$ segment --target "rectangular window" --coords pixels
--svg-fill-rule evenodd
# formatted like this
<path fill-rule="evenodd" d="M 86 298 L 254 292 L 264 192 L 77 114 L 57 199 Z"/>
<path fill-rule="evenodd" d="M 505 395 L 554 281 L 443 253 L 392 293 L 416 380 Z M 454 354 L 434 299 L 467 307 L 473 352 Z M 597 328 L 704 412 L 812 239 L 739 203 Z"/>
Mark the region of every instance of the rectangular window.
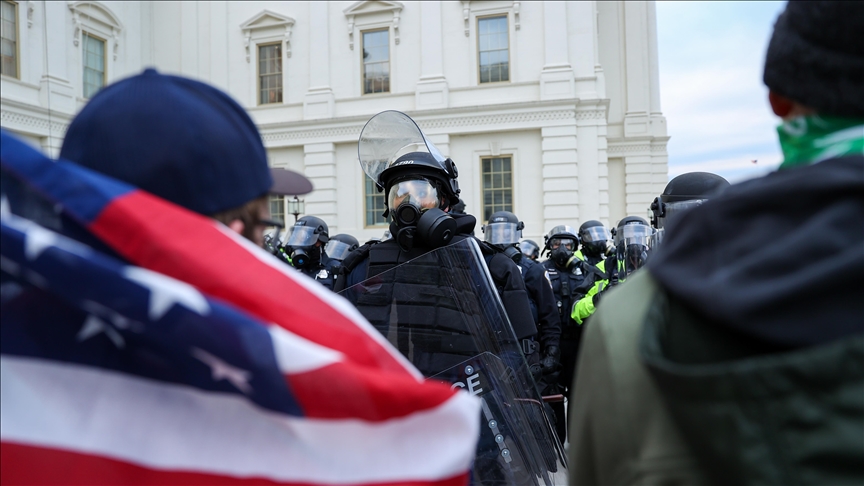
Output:
<path fill-rule="evenodd" d="M 494 212 L 501 211 L 513 212 L 512 195 L 512 161 L 510 156 L 504 156 L 500 157 L 481 158 L 483 187 L 483 207 L 484 213 L 483 220 L 488 221 L 490 217 Z"/>
<path fill-rule="evenodd" d="M 105 42 L 99 38 L 83 32 L 83 54 L 84 58 L 83 67 L 83 94 L 84 98 L 90 98 L 98 92 L 105 84 Z"/>
<path fill-rule="evenodd" d="M 478 18 L 479 75 L 480 83 L 509 81 L 509 52 L 508 29 L 508 20 L 506 15 L 502 16 Z"/>
<path fill-rule="evenodd" d="M 9 1 L 3 0 L 0 4 L 0 53 L 2 53 L 2 62 L 0 62 L 0 74 L 14 77 L 18 77 L 18 44 L 17 39 L 18 35 L 17 28 L 17 4 Z"/>
<path fill-rule="evenodd" d="M 389 37 L 389 29 L 375 31 L 367 32 L 363 32 L 363 89 L 364 94 L 390 92 Z"/>
<path fill-rule="evenodd" d="M 259 46 L 258 49 L 259 70 L 258 68 L 259 82 L 259 104 L 281 103 L 283 99 L 282 53 L 282 44 L 280 43 Z"/>
<path fill-rule="evenodd" d="M 285 214 L 285 205 L 284 196 L 275 196 L 271 195 L 269 199 L 270 214 L 272 219 L 286 223 Z"/>
<path fill-rule="evenodd" d="M 382 216 L 386 208 L 385 196 L 383 192 L 378 192 L 376 185 L 370 178 L 364 176 L 365 185 L 364 189 L 365 209 L 365 226 L 378 226 L 387 225 L 387 220 Z"/>

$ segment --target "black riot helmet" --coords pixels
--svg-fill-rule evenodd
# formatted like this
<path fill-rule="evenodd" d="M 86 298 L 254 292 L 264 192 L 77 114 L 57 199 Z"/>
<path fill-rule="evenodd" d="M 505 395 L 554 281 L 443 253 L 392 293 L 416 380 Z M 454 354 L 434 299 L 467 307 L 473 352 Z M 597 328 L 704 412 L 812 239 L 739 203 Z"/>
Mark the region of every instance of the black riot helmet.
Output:
<path fill-rule="evenodd" d="M 321 251 L 321 246 L 325 245 L 329 240 L 329 229 L 327 224 L 320 218 L 313 216 L 305 216 L 300 218 L 289 230 L 285 240 L 284 245 L 290 249 L 291 264 L 298 268 L 305 268 L 320 261 Z"/>
<path fill-rule="evenodd" d="M 337 234 L 330 238 L 324 250 L 325 254 L 330 258 L 335 260 L 342 261 L 351 252 L 355 250 L 359 247 L 359 241 L 353 236 L 346 234 Z"/>
<path fill-rule="evenodd" d="M 385 192 L 386 209 L 383 216 L 391 218 L 390 230 L 396 242 L 406 251 L 416 247 L 434 248 L 448 244 L 456 232 L 456 221 L 443 211 L 459 203 L 458 171 L 452 160 L 443 156 L 440 152 L 425 136 L 417 124 L 405 114 L 397 111 L 386 111 L 373 116 L 366 124 L 361 132 L 358 147 L 359 160 L 364 171 L 376 184 L 379 190 Z"/>
<path fill-rule="evenodd" d="M 654 231 L 643 218 L 636 216 L 628 216 L 619 221 L 614 235 L 616 248 L 616 255 L 621 278 L 626 278 L 629 274 L 645 265 L 650 254 Z"/>
<path fill-rule="evenodd" d="M 585 222 L 580 226 L 578 235 L 581 241 L 583 252 L 587 255 L 594 257 L 599 257 L 605 253 L 608 245 L 609 240 L 611 240 L 611 235 L 607 228 L 600 222 L 595 220 L 590 220 Z"/>
<path fill-rule="evenodd" d="M 527 239 L 520 242 L 520 249 L 525 256 L 533 261 L 537 261 L 540 255 L 540 248 L 538 244 L 532 240 Z"/>
<path fill-rule="evenodd" d="M 700 205 L 708 199 L 717 195 L 731 185 L 726 179 L 716 174 L 704 172 L 690 172 L 675 177 L 669 182 L 661 195 L 655 199 L 649 207 L 653 214 L 651 223 L 654 228 L 663 229 L 669 217 L 693 207 Z"/>
<path fill-rule="evenodd" d="M 521 260 L 522 253 L 518 248 L 518 242 L 522 235 L 522 229 L 524 229 L 524 223 L 520 221 L 516 215 L 507 211 L 499 211 L 492 214 L 489 219 L 487 224 L 481 228 L 484 234 L 485 241 L 497 247 L 503 251 L 505 255 L 517 262 Z"/>

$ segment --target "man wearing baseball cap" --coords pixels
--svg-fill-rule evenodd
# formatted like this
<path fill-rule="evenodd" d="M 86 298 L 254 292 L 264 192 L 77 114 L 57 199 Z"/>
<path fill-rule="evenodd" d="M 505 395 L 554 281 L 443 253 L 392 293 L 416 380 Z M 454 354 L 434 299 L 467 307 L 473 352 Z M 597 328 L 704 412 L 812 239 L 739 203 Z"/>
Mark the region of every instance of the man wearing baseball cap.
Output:
<path fill-rule="evenodd" d="M 187 78 L 161 74 L 152 68 L 110 85 L 93 97 L 72 122 L 65 137 L 60 157 L 125 182 L 198 213 L 214 218 L 259 245 L 263 243 L 263 228 L 277 223 L 270 221 L 268 195 L 301 195 L 312 191 L 312 183 L 299 173 L 283 169 L 268 169 L 266 152 L 256 126 L 242 107 L 225 93 L 207 84 Z"/>

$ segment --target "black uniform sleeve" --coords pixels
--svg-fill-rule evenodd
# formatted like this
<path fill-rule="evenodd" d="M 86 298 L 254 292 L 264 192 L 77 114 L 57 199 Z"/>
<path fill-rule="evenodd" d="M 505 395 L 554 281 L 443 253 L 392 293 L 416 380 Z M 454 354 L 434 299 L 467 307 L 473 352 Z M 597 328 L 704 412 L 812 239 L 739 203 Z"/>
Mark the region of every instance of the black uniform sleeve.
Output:
<path fill-rule="evenodd" d="M 528 338 L 537 334 L 537 329 L 531 313 L 528 297 L 520 270 L 516 264 L 502 253 L 497 253 L 488 260 L 489 271 L 500 292 L 502 302 L 518 339 Z"/>
<path fill-rule="evenodd" d="M 545 269 L 542 265 L 536 264 L 527 269 L 525 276 L 525 285 L 527 291 L 533 299 L 537 307 L 538 314 L 539 334 L 538 338 L 544 350 L 550 346 L 560 346 L 561 323 L 556 300 L 551 284 L 547 278 Z"/>

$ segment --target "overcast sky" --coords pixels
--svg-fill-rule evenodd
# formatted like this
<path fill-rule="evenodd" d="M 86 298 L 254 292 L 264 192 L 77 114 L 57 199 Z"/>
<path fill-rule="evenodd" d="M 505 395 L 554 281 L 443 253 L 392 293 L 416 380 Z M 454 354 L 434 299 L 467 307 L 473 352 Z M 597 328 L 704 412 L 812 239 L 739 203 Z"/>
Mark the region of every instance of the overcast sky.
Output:
<path fill-rule="evenodd" d="M 784 8 L 785 2 L 732 1 L 702 2 L 657 1 L 661 98 L 662 110 L 667 120 L 668 133 L 671 137 L 668 145 L 670 178 L 685 172 L 704 171 L 718 173 L 733 182 L 761 175 L 777 167 L 782 159 L 776 133 L 778 119 L 770 110 L 767 99 L 767 88 L 761 83 L 764 57 L 775 19 Z"/>

